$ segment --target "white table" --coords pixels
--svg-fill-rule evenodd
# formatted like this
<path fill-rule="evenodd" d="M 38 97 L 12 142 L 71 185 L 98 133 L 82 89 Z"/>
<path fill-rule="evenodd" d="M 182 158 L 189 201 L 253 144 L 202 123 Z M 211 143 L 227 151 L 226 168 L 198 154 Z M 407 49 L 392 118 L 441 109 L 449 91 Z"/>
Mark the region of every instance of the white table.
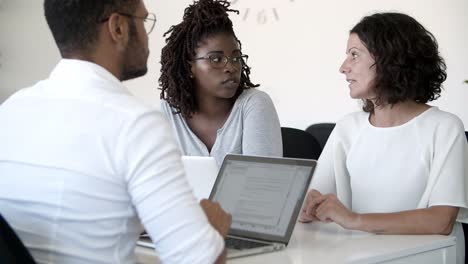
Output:
<path fill-rule="evenodd" d="M 325 263 L 329 264 L 336 263 L 422 263 L 426 264 L 435 263 L 456 263 L 456 246 L 455 237 L 438 235 L 376 235 L 364 232 L 346 230 L 333 223 L 328 224 L 318 223 L 305 224 L 297 223 L 288 247 L 281 251 L 227 260 L 231 264 L 241 264 L 246 263 L 253 264 L 280 263 L 288 264 Z M 136 252 L 140 263 L 159 263 L 153 250 L 138 247 Z"/>

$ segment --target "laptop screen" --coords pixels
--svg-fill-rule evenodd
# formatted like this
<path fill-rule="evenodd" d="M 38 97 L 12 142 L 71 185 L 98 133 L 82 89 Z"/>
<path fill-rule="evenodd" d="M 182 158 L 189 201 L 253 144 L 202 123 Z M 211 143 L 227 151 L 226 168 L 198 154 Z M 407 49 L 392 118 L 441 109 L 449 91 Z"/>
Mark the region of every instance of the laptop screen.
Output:
<path fill-rule="evenodd" d="M 223 208 L 233 216 L 230 234 L 240 236 L 279 242 L 288 243 L 290 237 L 307 190 L 317 161 L 308 160 L 234 155 L 227 155 L 220 170 L 214 187 L 210 196 L 211 200 L 218 201 Z"/>

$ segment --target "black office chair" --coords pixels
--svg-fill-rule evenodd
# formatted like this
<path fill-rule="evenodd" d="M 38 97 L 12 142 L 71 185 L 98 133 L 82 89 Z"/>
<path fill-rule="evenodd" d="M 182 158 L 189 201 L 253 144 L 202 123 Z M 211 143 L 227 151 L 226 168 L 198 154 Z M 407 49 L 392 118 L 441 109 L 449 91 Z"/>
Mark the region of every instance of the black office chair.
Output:
<path fill-rule="evenodd" d="M 30 264 L 30 263 L 34 264 L 35 262 L 30 254 L 16 234 L 3 217 L 4 216 L 0 215 L 0 263 L 17 264 Z"/>
<path fill-rule="evenodd" d="M 321 151 L 320 145 L 314 137 L 305 131 L 299 129 L 286 127 L 281 128 L 283 147 L 283 156 L 286 157 L 293 158 L 314 159 L 318 159 Z"/>
<path fill-rule="evenodd" d="M 305 132 L 306 131 L 314 136 L 320 145 L 322 151 L 331 133 L 335 126 L 335 123 L 316 123 L 318 124 L 313 124 L 306 128 Z"/>

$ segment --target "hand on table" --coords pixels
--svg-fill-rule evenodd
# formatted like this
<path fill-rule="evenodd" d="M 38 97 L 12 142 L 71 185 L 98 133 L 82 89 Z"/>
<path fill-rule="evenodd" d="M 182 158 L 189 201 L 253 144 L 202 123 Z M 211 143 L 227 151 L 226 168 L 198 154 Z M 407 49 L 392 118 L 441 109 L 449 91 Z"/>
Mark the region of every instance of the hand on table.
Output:
<path fill-rule="evenodd" d="M 315 215 L 316 218 L 323 222 L 334 222 L 345 228 L 350 229 L 355 229 L 356 224 L 359 220 L 359 214 L 354 213 L 341 203 L 338 199 L 335 194 L 327 194 L 319 197 L 314 198 L 311 202 L 312 206 L 316 206 Z"/>
<path fill-rule="evenodd" d="M 344 206 L 338 199 L 335 194 L 329 194 L 323 195 L 316 190 L 313 189 L 308 193 L 299 221 L 304 222 L 319 221 L 328 223 L 329 222 L 334 222 L 345 228 L 350 229 L 354 229 L 357 224 L 359 220 L 359 215 L 353 212 Z"/>
<path fill-rule="evenodd" d="M 312 206 L 312 201 L 313 199 L 321 196 L 322 194 L 316 190 L 314 189 L 313 189 L 308 192 L 304 202 L 304 204 L 299 217 L 299 221 L 305 223 L 320 220 L 315 216 L 316 206 Z"/>

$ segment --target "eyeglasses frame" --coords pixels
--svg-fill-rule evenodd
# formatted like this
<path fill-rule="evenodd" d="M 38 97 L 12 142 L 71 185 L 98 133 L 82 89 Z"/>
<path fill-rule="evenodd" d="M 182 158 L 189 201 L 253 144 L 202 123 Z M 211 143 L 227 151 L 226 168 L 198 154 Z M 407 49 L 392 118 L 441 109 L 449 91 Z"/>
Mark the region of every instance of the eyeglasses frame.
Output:
<path fill-rule="evenodd" d="M 152 32 L 154 28 L 157 21 L 156 15 L 153 13 L 148 13 L 146 17 L 144 17 L 133 15 L 128 13 L 120 12 L 116 12 L 117 14 L 131 18 L 141 19 L 145 21 L 143 22 L 147 22 L 148 20 L 153 22 L 153 23 L 149 31 L 146 32 L 148 36 L 151 32 Z M 99 23 L 103 23 L 109 20 L 110 16 L 99 21 Z"/>

